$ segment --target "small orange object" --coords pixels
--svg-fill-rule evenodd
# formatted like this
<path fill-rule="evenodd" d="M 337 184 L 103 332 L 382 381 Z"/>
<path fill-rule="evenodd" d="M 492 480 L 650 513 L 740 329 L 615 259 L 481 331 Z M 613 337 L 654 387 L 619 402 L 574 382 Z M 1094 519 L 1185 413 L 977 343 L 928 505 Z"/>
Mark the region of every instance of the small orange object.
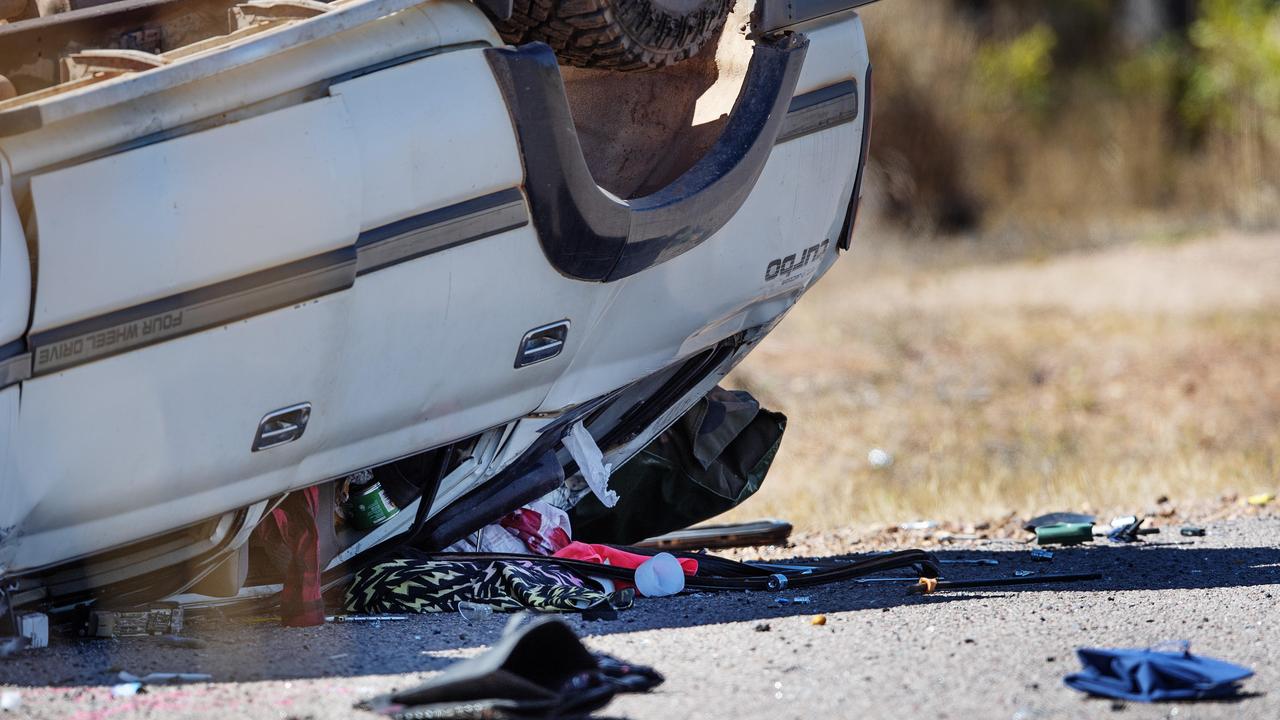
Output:
<path fill-rule="evenodd" d="M 812 616 L 810 621 L 812 625 L 817 626 L 822 626 L 826 624 L 827 620 L 826 616 L 822 614 Z"/>
<path fill-rule="evenodd" d="M 921 577 L 918 582 L 917 585 L 912 588 L 913 592 L 920 594 L 932 594 L 937 590 L 938 582 L 937 578 L 929 578 Z"/>

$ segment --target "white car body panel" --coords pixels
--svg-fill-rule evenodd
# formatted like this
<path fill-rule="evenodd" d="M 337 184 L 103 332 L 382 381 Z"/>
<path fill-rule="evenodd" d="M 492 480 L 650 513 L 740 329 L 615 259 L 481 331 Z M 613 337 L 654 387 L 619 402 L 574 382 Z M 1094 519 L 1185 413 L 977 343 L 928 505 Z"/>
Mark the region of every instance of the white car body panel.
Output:
<path fill-rule="evenodd" d="M 346 245 L 359 228 L 361 182 L 341 100 L 326 98 L 32 177 L 31 188 L 41 246 L 33 333 L 165 296 L 225 280 Z"/>
<path fill-rule="evenodd" d="M 493 84 L 473 80 L 489 73 L 480 50 L 462 50 L 394 67 L 331 86 L 329 94 L 345 103 L 348 129 L 345 141 L 358 147 L 359 181 L 356 192 L 361 201 L 361 231 L 428 210 L 518 185 L 523 171 L 503 100 Z M 454 102 L 442 102 L 441 98 L 457 98 Z"/>
<path fill-rule="evenodd" d="M 533 223 L 503 221 L 527 210 L 521 149 L 502 93 L 480 47 L 500 43 L 481 12 L 466 2 L 439 0 L 264 55 L 259 60 L 0 141 L 29 196 L 39 260 L 33 321 L 28 329 L 26 241 L 6 181 L 0 195 L 0 339 L 54 337 L 48 344 L 100 341 L 73 329 L 119 315 L 124 323 L 152 321 L 136 310 L 310 258 L 335 257 L 334 281 L 310 297 L 170 336 L 109 347 L 99 355 L 35 356 L 33 376 L 0 390 L 0 533 L 0 575 L 37 570 L 151 537 L 376 464 L 507 426 L 503 437 L 436 499 L 437 510 L 520 457 L 557 413 L 628 386 L 745 330 L 771 326 L 834 259 L 858 163 L 866 115 L 776 144 L 741 207 L 723 226 L 689 250 L 614 282 L 584 282 L 550 264 Z M 811 45 L 794 94 L 865 78 L 868 62 L 859 19 L 847 12 L 805 26 Z M 251 453 L 255 432 L 265 413 L 307 401 L 313 408 L 304 434 L 289 444 Z M 531 329 L 563 320 L 570 329 L 558 356 L 516 368 L 518 343 Z M 433 46 L 441 52 L 332 82 L 323 96 L 274 107 L 283 92 Z M 114 152 L 109 147 L 268 100 L 277 99 L 231 121 Z M 420 236 L 438 244 L 423 253 L 379 254 L 387 237 L 407 247 Z M 454 245 L 449 238 L 471 227 L 490 228 Z M 784 273 L 772 272 L 780 257 L 803 256 Z M 487 197 L 489 205 L 452 216 L 455 209 Z M 73 138 L 61 147 L 48 145 L 65 131 Z M 181 70 L 179 63 L 134 78 Z M 672 407 L 659 420 L 668 424 L 680 414 Z"/>

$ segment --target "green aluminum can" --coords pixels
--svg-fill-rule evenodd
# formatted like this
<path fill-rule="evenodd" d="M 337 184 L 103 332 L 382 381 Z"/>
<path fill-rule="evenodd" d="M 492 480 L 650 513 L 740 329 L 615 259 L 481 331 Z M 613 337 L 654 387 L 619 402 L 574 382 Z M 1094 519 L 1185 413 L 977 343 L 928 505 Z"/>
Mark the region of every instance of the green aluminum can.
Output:
<path fill-rule="evenodd" d="M 399 509 L 392 502 L 378 482 L 373 482 L 365 485 L 352 486 L 345 507 L 345 514 L 349 523 L 356 529 L 365 530 L 371 529 L 380 525 L 398 513 Z"/>

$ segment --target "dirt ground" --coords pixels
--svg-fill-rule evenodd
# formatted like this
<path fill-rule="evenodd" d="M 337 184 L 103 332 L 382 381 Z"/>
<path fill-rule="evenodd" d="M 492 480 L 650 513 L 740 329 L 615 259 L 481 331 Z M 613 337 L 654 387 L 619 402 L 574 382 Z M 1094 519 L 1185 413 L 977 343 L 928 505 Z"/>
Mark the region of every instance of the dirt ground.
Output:
<path fill-rule="evenodd" d="M 858 718 L 896 720 L 905 717 L 1017 720 L 1064 720 L 1076 718 L 1273 719 L 1280 716 L 1280 627 L 1273 615 L 1280 589 L 1280 514 L 1265 512 L 1253 517 L 1209 523 L 1207 537 L 1189 539 L 1165 532 L 1140 546 L 1095 545 L 1058 550 L 1051 564 L 1034 562 L 1022 543 L 962 541 L 934 546 L 939 560 L 996 560 L 996 566 L 943 565 L 949 579 L 1007 577 L 1018 571 L 1065 573 L 1100 572 L 1104 578 L 1087 583 L 908 596 L 903 582 L 836 585 L 781 593 L 705 593 L 643 601 L 610 622 L 566 618 L 591 648 L 658 668 L 667 682 L 647 695 L 620 697 L 600 715 L 635 718 Z M 376 717 L 351 707 L 362 698 L 415 684 L 461 658 L 476 654 L 499 637 L 508 618 L 499 615 L 472 624 L 452 613 L 371 624 L 332 624 L 315 628 L 282 628 L 273 621 L 234 622 L 212 617 L 192 621 L 188 634 L 208 643 L 202 650 L 165 647 L 150 639 L 102 640 L 56 639 L 53 647 L 0 661 L 0 689 L 19 692 L 22 705 L 2 717 L 91 720 L 165 717 L 295 719 Z M 1073 652 L 1080 647 L 1144 647 L 1169 640 L 1190 640 L 1192 651 L 1244 665 L 1256 671 L 1236 701 L 1146 705 L 1091 699 L 1065 687 L 1061 678 L 1079 668 Z M 151 672 L 205 672 L 214 682 L 155 688 L 131 697 L 112 696 L 121 670 L 141 675 Z M 796 554 L 810 548 L 858 554 L 881 545 L 828 533 L 772 554 Z M 896 539 L 903 547 L 918 543 L 922 536 L 907 534 Z M 811 623 L 821 613 L 826 624 Z"/>
<path fill-rule="evenodd" d="M 1276 490 L 1280 483 L 1280 362 L 1280 236 L 1227 233 L 1211 236 L 1152 233 L 1131 242 L 1031 258 L 994 240 L 902 240 L 871 229 L 729 380 L 791 418 L 779 456 L 763 489 L 732 516 L 737 519 L 777 515 L 809 528 L 837 528 L 853 523 L 960 517 L 986 518 L 1060 508 L 1141 511 L 1163 495 L 1175 502 Z"/>

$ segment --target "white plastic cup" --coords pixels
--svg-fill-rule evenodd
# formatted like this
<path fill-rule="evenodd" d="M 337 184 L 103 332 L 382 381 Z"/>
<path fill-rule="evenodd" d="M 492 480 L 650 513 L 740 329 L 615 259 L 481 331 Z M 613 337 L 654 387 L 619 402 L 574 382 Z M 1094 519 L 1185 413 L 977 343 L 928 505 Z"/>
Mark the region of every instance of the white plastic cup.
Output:
<path fill-rule="evenodd" d="M 635 587 L 644 597 L 663 597 L 680 593 L 685 588 L 685 575 L 677 559 L 669 553 L 663 552 L 652 557 L 635 569 Z"/>

